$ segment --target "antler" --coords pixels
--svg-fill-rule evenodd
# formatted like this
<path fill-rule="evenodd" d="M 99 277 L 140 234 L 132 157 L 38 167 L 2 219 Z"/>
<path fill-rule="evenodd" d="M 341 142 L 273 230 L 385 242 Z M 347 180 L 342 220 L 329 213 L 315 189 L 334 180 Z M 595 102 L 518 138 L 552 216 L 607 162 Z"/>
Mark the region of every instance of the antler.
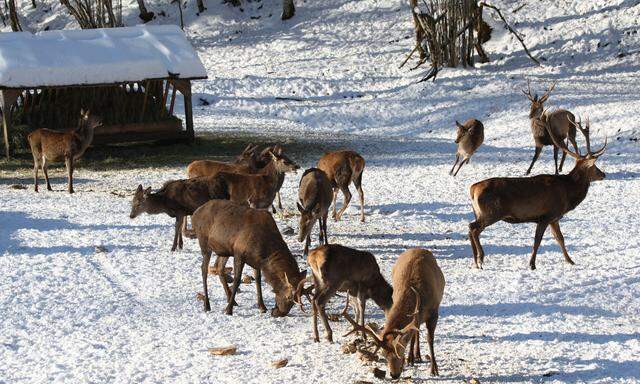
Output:
<path fill-rule="evenodd" d="M 354 328 L 342 337 L 345 337 L 355 332 L 361 331 L 371 336 L 373 340 L 376 345 L 376 350 L 375 348 L 374 355 L 381 348 L 390 352 L 390 348 L 386 345 L 385 346 L 384 340 L 379 337 L 375 331 L 368 326 L 363 326 L 359 324 L 348 314 L 349 304 L 349 294 L 347 294 L 346 303 L 345 307 L 342 313 L 343 316 Z"/>
<path fill-rule="evenodd" d="M 530 81 L 530 79 L 527 79 L 527 89 L 525 92 L 524 88 L 522 91 L 525 96 L 527 96 L 530 101 L 533 101 L 537 99 L 531 94 Z"/>
<path fill-rule="evenodd" d="M 539 102 L 545 102 L 548 98 L 550 94 L 553 90 L 554 89 L 557 82 L 554 82 L 551 86 L 539 100 L 541 101 Z"/>
<path fill-rule="evenodd" d="M 304 283 L 308 281 L 308 277 L 301 280 L 298 285 L 295 292 L 294 298 L 294 302 L 299 305 L 302 312 L 305 312 L 304 307 L 302 300 L 302 296 L 305 296 L 311 304 L 312 300 L 310 296 L 315 286 L 314 285 L 304 288 Z"/>
<path fill-rule="evenodd" d="M 555 146 L 563 150 L 564 152 L 577 160 L 581 159 L 582 157 L 578 151 L 578 153 L 570 151 L 568 148 L 565 143 L 561 140 L 558 140 L 555 136 L 550 127 L 549 121 L 545 121 L 544 124 L 546 130 Z"/>
<path fill-rule="evenodd" d="M 594 157 L 596 158 L 602 155 L 607 145 L 607 137 L 605 134 L 605 142 L 602 148 L 594 152 L 591 151 L 590 140 L 590 124 L 589 119 L 587 116 L 586 126 L 584 129 L 582 126 L 581 119 L 579 119 L 577 123 L 573 121 L 568 117 L 568 120 L 582 133 L 585 138 L 586 148 L 587 152 L 586 157 Z"/>

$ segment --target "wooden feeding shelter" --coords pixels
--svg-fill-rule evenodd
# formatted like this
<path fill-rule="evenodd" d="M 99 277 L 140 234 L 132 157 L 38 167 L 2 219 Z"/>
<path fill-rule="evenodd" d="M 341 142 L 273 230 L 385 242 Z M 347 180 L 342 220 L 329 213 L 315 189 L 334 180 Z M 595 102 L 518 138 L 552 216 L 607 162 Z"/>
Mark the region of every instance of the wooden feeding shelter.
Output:
<path fill-rule="evenodd" d="M 64 130 L 76 126 L 80 110 L 84 108 L 101 117 L 103 125 L 96 129 L 93 144 L 99 144 L 157 140 L 192 140 L 194 136 L 191 96 L 191 80 L 207 78 L 206 71 L 195 50 L 178 27 L 173 25 L 158 26 L 141 26 L 107 29 L 45 31 L 34 34 L 26 32 L 0 33 L 0 109 L 2 113 L 3 133 L 6 155 L 10 155 L 12 142 L 22 142 L 26 133 L 41 127 Z M 183 95 L 185 127 L 174 113 L 177 91 Z"/>

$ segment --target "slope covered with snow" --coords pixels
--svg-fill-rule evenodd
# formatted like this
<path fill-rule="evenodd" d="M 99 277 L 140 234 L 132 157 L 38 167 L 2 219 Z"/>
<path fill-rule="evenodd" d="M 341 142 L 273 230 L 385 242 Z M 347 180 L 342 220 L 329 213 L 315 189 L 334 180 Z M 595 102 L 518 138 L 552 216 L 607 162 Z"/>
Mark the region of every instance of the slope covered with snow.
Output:
<path fill-rule="evenodd" d="M 288 22 L 279 21 L 279 0 L 246 3 L 242 11 L 212 2 L 202 17 L 187 9 L 187 33 L 205 65 L 210 79 L 195 84 L 194 103 L 209 102 L 194 109 L 196 129 L 234 135 L 257 134 L 288 142 L 303 167 L 313 166 L 322 149 L 345 147 L 357 149 L 368 160 L 364 175 L 367 223 L 357 223 L 357 204 L 348 209 L 343 221 L 328 223 L 331 241 L 374 252 L 387 279 L 396 257 L 408 247 L 424 247 L 434 251 L 447 281 L 435 343 L 441 376 L 433 381 L 457 383 L 475 376 L 482 382 L 640 382 L 640 274 L 637 205 L 640 194 L 640 150 L 637 143 L 640 78 L 639 1 L 549 1 L 497 3 L 544 65 L 537 67 L 528 60 L 518 42 L 493 19 L 494 35 L 486 48 L 493 62 L 470 69 L 445 69 L 434 82 L 416 84 L 426 69 L 397 68 L 412 47 L 410 16 L 405 2 L 392 0 L 297 1 L 297 15 Z M 159 187 L 163 181 L 184 176 L 184 167 L 95 172 L 79 169 L 76 195 L 9 189 L 12 183 L 30 184 L 30 170 L 0 173 L 0 370 L 2 382 L 290 382 L 345 383 L 374 378 L 355 356 L 341 354 L 339 343 L 312 343 L 310 317 L 295 307 L 287 318 L 273 319 L 256 311 L 254 286 L 243 284 L 233 318 L 223 315 L 224 295 L 216 279 L 210 279 L 213 312 L 205 314 L 194 295 L 201 289 L 199 248 L 190 240 L 182 252 L 170 254 L 171 220 L 162 216 L 143 216 L 132 221 L 128 217 L 130 194 L 123 198 L 111 193 L 132 193 L 138 183 Z M 594 146 L 609 136 L 609 148 L 598 164 L 608 178 L 593 184 L 585 201 L 560 222 L 575 266 L 564 265 L 559 248 L 548 232 L 540 248 L 537 272 L 526 269 L 535 226 L 498 223 L 486 229 L 481 238 L 487 254 L 484 271 L 473 269 L 466 225 L 473 219 L 468 193 L 470 184 L 491 176 L 522 176 L 533 154 L 526 99 L 521 92 L 528 77 L 538 91 L 557 81 L 549 106 L 566 108 L 591 119 Z M 478 117 L 485 124 L 485 143 L 455 179 L 446 175 L 454 159 L 454 120 Z M 283 190 L 284 205 L 293 212 L 299 176 L 287 177 Z M 53 11 L 41 14 L 32 27 L 73 25 Z M 240 353 L 229 357 L 211 357 L 206 348 L 236 344 Z M 404 371 L 415 383 L 430 380 L 428 363 Z M 533 173 L 551 172 L 553 168 L 551 150 L 546 147 Z M 297 217 L 277 218 L 278 226 L 297 228 Z M 284 236 L 292 251 L 300 256 L 302 247 L 293 236 Z M 369 304 L 369 317 L 378 324 L 384 321 L 381 312 Z M 332 323 L 336 340 L 349 329 L 342 323 Z M 274 370 L 271 360 L 289 358 L 289 366 Z M 338 311 L 344 302 L 332 300 L 330 312 Z M 270 289 L 265 286 L 267 306 L 274 305 Z M 176 21 L 174 13 L 153 22 Z M 63 178 L 57 178 L 53 186 L 62 191 Z M 128 9 L 128 23 L 135 20 L 133 7 Z"/>

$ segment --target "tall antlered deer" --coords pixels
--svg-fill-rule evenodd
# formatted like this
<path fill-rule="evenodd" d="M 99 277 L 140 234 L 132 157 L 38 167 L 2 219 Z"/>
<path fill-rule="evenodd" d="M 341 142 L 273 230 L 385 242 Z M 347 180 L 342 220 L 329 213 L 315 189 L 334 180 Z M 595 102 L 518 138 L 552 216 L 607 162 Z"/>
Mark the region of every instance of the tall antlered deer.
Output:
<path fill-rule="evenodd" d="M 133 219 L 144 212 L 148 214 L 157 214 L 164 213 L 176 219 L 172 252 L 178 248 L 183 249 L 183 234 L 180 229 L 187 215 L 192 215 L 197 208 L 212 199 L 229 199 L 228 191 L 221 181 L 214 178 L 199 177 L 197 178 L 169 181 L 156 193 L 151 193 L 151 186 L 143 190 L 142 184 L 138 186 L 131 204 L 130 218 Z"/>
<path fill-rule="evenodd" d="M 81 110 L 78 126 L 64 132 L 43 128 L 37 129 L 28 135 L 28 140 L 34 160 L 34 189 L 38 193 L 38 168 L 41 167 L 45 176 L 47 188 L 50 192 L 52 189 L 49 181 L 48 172 L 48 164 L 52 162 L 65 162 L 68 178 L 68 193 L 74 193 L 73 180 L 74 162 L 78 160 L 93 141 L 94 129 L 101 125 L 101 119 L 95 116 L 90 116 L 90 112 Z"/>
<path fill-rule="evenodd" d="M 554 146 L 555 174 L 559 174 L 562 170 L 566 155 L 563 151 L 559 168 L 558 165 L 558 152 L 560 148 L 554 143 L 548 132 L 549 128 L 559 142 L 566 139 L 571 142 L 576 152 L 579 150 L 575 139 L 576 131 L 574 124 L 575 118 L 571 112 L 563 109 L 559 109 L 549 113 L 544 110 L 544 105 L 555 86 L 555 82 L 539 99 L 537 94 L 533 95 L 530 86 L 530 82 L 528 79 L 527 83 L 528 89 L 522 91 L 531 102 L 531 106 L 529 115 L 532 133 L 535 144 L 535 152 L 531 163 L 526 173 L 528 175 L 531 171 L 540 154 L 543 147 L 550 145 Z"/>
<path fill-rule="evenodd" d="M 349 189 L 349 184 L 353 182 L 360 196 L 361 213 L 360 218 L 361 223 L 365 221 L 364 210 L 364 194 L 362 188 L 362 175 L 365 165 L 365 161 L 363 157 L 354 151 L 343 150 L 328 153 L 322 156 L 318 163 L 317 168 L 323 170 L 333 185 L 333 218 L 338 221 L 348 206 L 352 196 Z M 336 213 L 336 202 L 338 190 L 342 191 L 344 198 L 344 203 L 340 211 Z"/>
<path fill-rule="evenodd" d="M 299 233 L 298 240 L 301 242 L 305 241 L 305 245 L 303 255 L 307 257 L 311 239 L 310 234 L 317 219 L 319 226 L 319 239 L 320 243 L 328 244 L 327 225 L 328 212 L 332 201 L 332 186 L 330 181 L 322 170 L 315 168 L 309 168 L 303 174 L 299 186 L 299 201 L 296 206 L 301 214 L 299 224 Z"/>
<path fill-rule="evenodd" d="M 573 123 L 585 137 L 587 154 L 582 156 L 579 151 L 571 152 L 564 143 L 554 135 L 550 127 L 546 127 L 554 144 L 576 160 L 576 164 L 568 175 L 540 175 L 532 177 L 504 178 L 491 178 L 472 185 L 470 191 L 474 212 L 476 220 L 469 224 L 469 234 L 476 267 L 481 268 L 484 261 L 484 251 L 479 240 L 480 233 L 487 227 L 501 220 L 510 223 L 520 223 L 529 222 L 537 224 L 532 253 L 529 265 L 532 270 L 536 268 L 535 264 L 537 251 L 544 233 L 549 226 L 564 255 L 565 262 L 574 264 L 567 252 L 559 225 L 559 221 L 564 215 L 578 206 L 586 196 L 591 182 L 605 179 L 605 174 L 594 163 L 603 154 L 606 147 L 606 138 L 602 148 L 592 153 L 590 147 L 590 130 L 588 121 L 584 129 L 581 123 Z"/>
<path fill-rule="evenodd" d="M 296 261 L 285 243 L 271 214 L 264 210 L 258 210 L 227 200 L 212 200 L 197 209 L 193 214 L 192 221 L 199 243 L 202 255 L 202 275 L 204 290 L 204 310 L 210 312 L 210 305 L 207 286 L 208 268 L 212 252 L 215 252 L 221 260 L 217 267 L 223 270 L 228 257 L 234 257 L 234 276 L 232 289 L 229 293 L 224 274 L 220 274 L 220 280 L 226 292 L 228 301 L 225 312 L 231 316 L 235 297 L 242 277 L 243 265 L 247 264 L 255 269 L 258 306 L 261 311 L 266 311 L 262 296 L 261 283 L 261 274 L 264 273 L 267 283 L 272 286 L 276 297 L 276 306 L 271 310 L 271 315 L 277 317 L 287 315 L 293 305 L 298 286 L 304 283 L 307 272 L 300 272 Z"/>
<path fill-rule="evenodd" d="M 385 324 L 383 330 L 378 334 L 368 326 L 363 326 L 352 319 L 348 314 L 348 300 L 343 314 L 353 327 L 351 332 L 362 331 L 372 336 L 377 350 L 381 348 L 384 352 L 391 377 L 395 379 L 399 378 L 403 370 L 405 361 L 405 350 L 409 347 L 408 364 L 421 360 L 419 344 L 419 326 L 424 323 L 427 329 L 427 340 L 430 352 L 431 372 L 434 376 L 438 375 L 438 368 L 435 357 L 433 344 L 435 331 L 439 315 L 439 307 L 443 296 L 445 284 L 444 276 L 435 259 L 430 251 L 421 249 L 410 249 L 400 255 L 392 271 L 393 297 L 393 303 L 391 308 L 385 312 Z"/>
<path fill-rule="evenodd" d="M 456 160 L 450 172 L 450 175 L 456 176 L 459 171 L 464 164 L 469 162 L 470 158 L 484 141 L 484 126 L 478 119 L 469 119 L 463 124 L 461 124 L 457 121 L 455 121 L 457 128 L 457 136 L 455 142 L 457 145 Z M 458 169 L 454 172 L 455 167 L 458 163 L 461 156 L 463 160 L 460 163 Z"/>
<path fill-rule="evenodd" d="M 311 251 L 307 259 L 312 271 L 315 293 L 312 300 L 313 312 L 313 323 L 314 341 L 319 342 L 317 319 L 319 313 L 325 328 L 327 341 L 332 342 L 332 331 L 325 312 L 325 305 L 338 291 L 347 292 L 358 299 L 357 316 L 362 326 L 364 326 L 365 308 L 366 301 L 370 298 L 381 308 L 386 311 L 391 307 L 393 290 L 381 274 L 375 258 L 371 253 L 365 252 L 335 244 L 323 245 Z M 299 301 L 301 294 L 296 294 Z"/>

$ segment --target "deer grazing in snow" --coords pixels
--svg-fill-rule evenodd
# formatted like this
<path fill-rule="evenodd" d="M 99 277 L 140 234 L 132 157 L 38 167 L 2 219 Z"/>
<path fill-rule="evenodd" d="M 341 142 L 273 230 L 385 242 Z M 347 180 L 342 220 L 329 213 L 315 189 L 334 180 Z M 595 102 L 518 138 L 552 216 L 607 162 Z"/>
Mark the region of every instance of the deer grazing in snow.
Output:
<path fill-rule="evenodd" d="M 307 259 L 312 271 L 315 293 L 311 301 L 313 308 L 313 323 L 314 341 L 319 342 L 317 319 L 319 314 L 325 328 L 326 337 L 329 342 L 333 341 L 331 329 L 325 311 L 325 305 L 338 291 L 346 292 L 358 299 L 357 316 L 362 326 L 364 326 L 365 308 L 366 300 L 370 298 L 385 311 L 392 306 L 392 288 L 381 274 L 375 258 L 371 253 L 361 251 L 335 244 L 330 245 L 323 245 L 311 251 Z M 295 294 L 300 301 L 300 293 Z M 298 288 L 302 289 L 302 285 Z"/>
<path fill-rule="evenodd" d="M 232 290 L 229 292 L 224 274 L 220 274 L 220 280 L 227 296 L 226 314 L 232 315 L 235 298 L 242 276 L 245 263 L 254 268 L 257 294 L 258 306 L 263 313 L 267 310 L 262 298 L 261 281 L 261 274 L 264 273 L 266 281 L 273 288 L 276 298 L 276 305 L 270 313 L 275 317 L 287 315 L 294 303 L 296 293 L 305 280 L 307 272 L 300 272 L 296 261 L 285 243 L 271 214 L 264 210 L 258 210 L 227 200 L 211 200 L 193 212 L 192 222 L 199 242 L 202 255 L 202 275 L 204 290 L 204 311 L 210 311 L 210 305 L 207 286 L 208 268 L 212 252 L 215 252 L 220 259 L 217 267 L 223 271 L 228 257 L 234 257 L 234 274 Z"/>
<path fill-rule="evenodd" d="M 319 226 L 319 239 L 320 243 L 328 244 L 327 225 L 328 212 L 332 201 L 332 186 L 330 181 L 324 172 L 316 168 L 309 168 L 303 174 L 299 186 L 299 201 L 296 206 L 301 214 L 299 224 L 299 234 L 298 239 L 301 243 L 306 240 L 303 255 L 307 257 L 311 239 L 310 234 L 317 219 Z"/>
<path fill-rule="evenodd" d="M 410 249 L 401 254 L 393 268 L 392 273 L 393 294 L 392 298 L 393 304 L 385 313 L 385 325 L 379 334 L 368 326 L 363 326 L 352 319 L 348 313 L 348 299 L 343 315 L 353 327 L 352 333 L 358 331 L 365 332 L 371 336 L 376 346 L 376 350 L 383 349 L 390 375 L 394 379 L 399 378 L 403 370 L 405 362 L 405 351 L 409 349 L 408 363 L 412 364 L 421 360 L 419 342 L 419 327 L 424 323 L 427 329 L 427 340 L 430 352 L 431 372 L 434 376 L 438 375 L 438 368 L 435 357 L 433 344 L 435 331 L 439 315 L 439 307 L 443 296 L 445 284 L 444 276 L 435 259 L 430 251 L 421 249 Z"/>
<path fill-rule="evenodd" d="M 78 160 L 86 150 L 93 140 L 94 130 L 102 124 L 100 118 L 94 116 L 90 116 L 90 112 L 81 110 L 78 126 L 64 132 L 43 128 L 37 129 L 28 135 L 28 140 L 34 160 L 34 189 L 38 193 L 38 168 L 42 168 L 45 177 L 47 189 L 52 191 L 48 175 L 48 165 L 52 162 L 60 162 L 64 161 L 68 176 L 68 193 L 74 193 L 73 180 L 74 162 Z"/>
<path fill-rule="evenodd" d="M 347 208 L 352 196 L 349 189 L 349 184 L 353 182 L 359 194 L 361 210 L 360 221 L 365 222 L 364 209 L 364 194 L 362 188 L 362 175 L 365 165 L 364 157 L 353 151 L 344 150 L 340 151 L 330 152 L 322 156 L 318 163 L 317 167 L 324 172 L 332 183 L 333 189 L 333 217 L 337 222 Z M 344 198 L 344 203 L 340 211 L 336 213 L 336 202 L 338 190 L 342 191 Z"/>
<path fill-rule="evenodd" d="M 484 141 L 484 126 L 478 119 L 469 119 L 463 124 L 461 124 L 457 121 L 455 121 L 457 128 L 457 136 L 455 142 L 457 146 L 456 160 L 450 172 L 455 177 L 463 165 L 469 162 L 470 158 Z M 459 165 L 457 170 L 454 173 L 454 170 L 459 161 L 462 156 L 462 160 Z"/>
<path fill-rule="evenodd" d="M 555 174 L 559 174 L 562 170 L 567 153 L 563 151 L 559 168 L 558 165 L 558 152 L 560 149 L 554 142 L 549 133 L 549 129 L 559 142 L 566 139 L 571 142 L 576 152 L 579 150 L 575 139 L 576 131 L 574 124 L 575 118 L 573 114 L 567 110 L 561 109 L 548 113 L 544 110 L 544 104 L 548 99 L 551 92 L 555 86 L 554 82 L 541 98 L 537 94 L 533 95 L 530 86 L 530 82 L 528 79 L 527 83 L 528 89 L 522 91 L 531 102 L 529 117 L 531 121 L 531 129 L 535 145 L 535 152 L 531 163 L 526 173 L 528 176 L 540 154 L 543 147 L 550 145 L 554 146 Z"/>
<path fill-rule="evenodd" d="M 134 195 L 131 205 L 130 219 L 133 219 L 144 212 L 148 214 L 157 214 L 164 213 L 176 219 L 172 252 L 178 248 L 183 249 L 182 225 L 187 215 L 192 215 L 197 208 L 212 199 L 228 199 L 229 197 L 226 187 L 221 181 L 214 178 L 199 177 L 197 178 L 169 181 L 156 193 L 151 193 L 151 187 L 144 189 L 140 184 Z"/>
<path fill-rule="evenodd" d="M 576 160 L 576 164 L 568 175 L 540 175 L 532 177 L 506 178 L 491 178 L 472 185 L 470 191 L 474 213 L 476 220 L 469 224 L 469 234 L 476 267 L 481 269 L 484 261 L 484 251 L 479 240 L 480 233 L 487 227 L 501 220 L 510 223 L 522 223 L 529 222 L 537 224 L 534 239 L 533 249 L 529 265 L 533 271 L 536 267 L 536 254 L 546 228 L 550 226 L 553 235 L 561 248 L 566 262 L 573 265 L 574 263 L 568 255 L 560 228 L 559 221 L 564 215 L 577 207 L 585 199 L 591 182 L 605 179 L 605 174 L 594 163 L 604 153 L 606 146 L 606 137 L 603 147 L 592 153 L 590 146 L 590 129 L 588 120 L 585 129 L 581 123 L 572 122 L 584 135 L 586 142 L 586 155 L 581 155 L 579 151 L 573 152 L 553 133 L 551 127 L 547 126 L 547 131 L 554 144 Z"/>

